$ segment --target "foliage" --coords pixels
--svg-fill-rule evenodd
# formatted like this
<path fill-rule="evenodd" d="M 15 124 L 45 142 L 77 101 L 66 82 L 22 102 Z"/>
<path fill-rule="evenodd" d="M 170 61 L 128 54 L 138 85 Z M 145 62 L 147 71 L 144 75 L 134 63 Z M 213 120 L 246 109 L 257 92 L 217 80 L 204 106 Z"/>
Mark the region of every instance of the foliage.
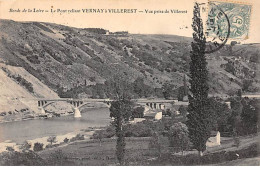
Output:
<path fill-rule="evenodd" d="M 111 102 L 110 113 L 110 117 L 114 118 L 113 124 L 115 127 L 117 139 L 116 151 L 116 155 L 120 165 L 124 164 L 125 144 L 125 138 L 124 140 L 125 134 L 123 128 L 123 123 L 129 121 L 130 117 L 132 116 L 133 106 L 133 102 L 131 101 L 131 97 L 127 91 L 128 91 L 130 87 L 129 82 L 126 77 L 126 73 L 122 73 L 124 74 L 117 74 L 117 76 L 114 76 L 111 82 L 111 86 L 110 90 L 112 94 L 112 95 L 115 100 Z"/>
<path fill-rule="evenodd" d="M 197 2 L 194 7 L 193 16 L 193 22 L 192 27 L 194 31 L 193 36 L 193 42 L 191 43 L 192 49 L 190 57 L 191 57 L 190 68 L 190 92 L 193 94 L 189 96 L 188 116 L 187 125 L 189 130 L 189 134 L 190 140 L 195 148 L 201 153 L 206 150 L 206 142 L 210 136 L 210 130 L 211 132 L 210 123 L 211 121 L 209 117 L 209 112 L 207 111 L 208 99 L 208 89 L 209 91 L 208 82 L 208 77 L 207 62 L 205 56 L 205 47 L 206 39 L 204 35 L 203 29 L 203 25 L 202 20 L 200 16 L 200 9 Z"/>
<path fill-rule="evenodd" d="M 123 120 L 122 121 L 122 122 L 121 122 L 114 123 L 117 128 L 119 124 L 120 126 L 121 124 L 124 121 L 129 121 L 130 117 L 132 116 L 133 106 L 133 102 L 129 100 L 123 99 L 124 100 L 115 101 L 111 102 L 111 106 L 109 110 L 110 110 L 110 117 L 114 117 L 115 118 L 115 122 L 117 121 L 117 119 Z"/>
<path fill-rule="evenodd" d="M 68 143 L 69 141 L 68 137 L 67 139 L 66 137 L 63 141 L 65 142 L 63 143 Z"/>
<path fill-rule="evenodd" d="M 22 152 L 26 152 L 29 151 L 30 147 L 31 149 L 31 144 L 29 144 L 26 140 L 20 147 L 20 150 L 21 148 Z"/>
<path fill-rule="evenodd" d="M 70 141 L 73 142 L 79 140 L 84 140 L 84 135 L 78 134 L 76 136 L 71 138 Z"/>
<path fill-rule="evenodd" d="M 184 75 L 183 82 L 183 86 L 182 86 L 178 88 L 178 101 L 183 101 L 183 98 L 188 95 L 188 89 L 186 79 L 186 75 Z"/>
<path fill-rule="evenodd" d="M 40 151 L 44 150 L 43 149 L 43 144 L 41 143 L 37 143 L 39 142 L 35 143 L 33 149 L 35 152 Z"/>
<path fill-rule="evenodd" d="M 4 152 L 0 154 L 0 165 L 7 166 L 40 166 L 45 164 L 43 159 L 36 153 L 31 151 L 26 152 L 22 152 L 12 151 L 13 152 L 7 151 L 9 152 Z"/>
<path fill-rule="evenodd" d="M 255 52 L 257 53 L 252 54 L 252 56 L 250 58 L 250 62 L 259 63 L 260 59 L 258 58 L 260 58 L 259 51 Z"/>
<path fill-rule="evenodd" d="M 253 80 L 249 79 L 244 79 L 242 82 L 242 90 L 245 91 L 249 91 L 253 89 L 251 89 L 253 82 Z"/>
<path fill-rule="evenodd" d="M 152 124 L 148 122 L 138 122 L 140 123 L 132 124 L 131 124 L 124 126 L 125 136 L 128 137 L 147 137 L 152 136 L 153 131 L 152 126 L 154 124 Z"/>
<path fill-rule="evenodd" d="M 117 138 L 116 151 L 116 156 L 121 166 L 122 165 L 124 164 L 125 148 L 126 144 L 125 142 L 124 131 L 122 130 L 119 131 L 115 134 L 117 134 Z"/>
<path fill-rule="evenodd" d="M 176 98 L 177 94 L 176 90 L 174 89 L 176 89 L 176 85 L 172 84 L 171 83 L 167 81 L 167 82 L 164 83 L 162 87 L 163 93 L 163 95 L 165 99 Z"/>
<path fill-rule="evenodd" d="M 189 136 L 188 129 L 186 125 L 180 122 L 177 122 L 179 123 L 175 123 L 172 127 L 171 125 L 169 132 L 168 133 L 168 137 L 170 144 L 171 147 L 174 147 L 176 152 L 182 152 L 189 149 Z"/>
<path fill-rule="evenodd" d="M 187 113 L 187 108 L 185 106 L 181 105 L 178 110 L 183 117 L 187 117 L 186 116 L 188 112 Z"/>
<path fill-rule="evenodd" d="M 162 111 L 162 115 L 167 116 L 172 116 L 173 112 L 174 111 L 170 111 L 172 110 L 168 108 L 167 109 Z"/>
<path fill-rule="evenodd" d="M 148 97 L 152 95 L 153 94 L 152 91 L 153 91 L 152 88 L 144 83 L 144 79 L 139 77 L 132 83 L 133 87 L 133 91 L 139 98 L 144 97 Z"/>
<path fill-rule="evenodd" d="M 58 142 L 56 140 L 56 136 L 50 136 L 47 140 L 48 143 L 49 141 L 51 145 L 56 142 Z"/>
<path fill-rule="evenodd" d="M 138 106 L 140 107 L 136 107 L 133 111 L 132 116 L 134 118 L 143 118 L 144 116 L 144 107 L 142 106 Z"/>
<path fill-rule="evenodd" d="M 246 135 L 250 134 L 257 133 L 257 131 L 259 124 L 259 119 L 260 105 L 260 101 L 256 99 L 251 99 L 253 100 L 246 99 L 243 105 L 242 111 L 241 114 L 241 120 L 243 124 L 243 134 L 247 134 Z"/>
<path fill-rule="evenodd" d="M 7 166 L 44 166 L 49 165 L 53 166 L 60 165 L 58 166 L 64 165 L 62 166 L 69 165 L 75 165 L 75 164 L 68 160 L 67 156 L 63 154 L 61 150 L 58 150 L 53 153 L 49 154 L 51 155 L 46 159 L 41 158 L 38 154 L 32 151 L 22 152 L 12 151 L 11 153 L 10 151 L 1 153 L 0 156 L 0 165 Z"/>
<path fill-rule="evenodd" d="M 230 130 L 233 134 L 234 135 L 239 135 L 241 134 L 243 129 L 242 130 L 241 115 L 243 109 L 242 98 L 243 97 L 239 97 L 235 96 L 236 97 L 232 97 L 230 101 L 231 103 L 230 102 L 231 110 L 231 115 L 229 119 L 228 118 L 228 123 L 229 123 L 231 127 Z"/>
<path fill-rule="evenodd" d="M 228 120 L 231 116 L 231 112 L 227 105 L 224 101 L 219 98 L 210 97 L 208 101 L 208 110 L 210 115 L 211 123 L 211 128 L 215 130 L 215 131 L 226 132 L 229 130 L 228 125 Z"/>
<path fill-rule="evenodd" d="M 14 152 L 14 148 L 10 146 L 7 146 L 6 149 L 7 151 Z"/>
<path fill-rule="evenodd" d="M 115 136 L 115 127 L 112 125 L 108 126 L 105 130 L 101 129 L 102 130 L 96 130 L 92 136 L 93 139 L 99 139 L 100 141 L 100 146 L 101 144 L 101 140 L 104 138 L 110 138 L 114 136 Z"/>
<path fill-rule="evenodd" d="M 3 67 L 2 68 L 2 69 L 5 73 L 6 71 L 7 76 L 13 79 L 18 83 L 25 87 L 29 92 L 33 93 L 34 91 L 32 85 L 33 87 L 32 83 L 28 82 L 28 81 L 18 74 L 19 75 L 14 75 L 7 69 Z"/>

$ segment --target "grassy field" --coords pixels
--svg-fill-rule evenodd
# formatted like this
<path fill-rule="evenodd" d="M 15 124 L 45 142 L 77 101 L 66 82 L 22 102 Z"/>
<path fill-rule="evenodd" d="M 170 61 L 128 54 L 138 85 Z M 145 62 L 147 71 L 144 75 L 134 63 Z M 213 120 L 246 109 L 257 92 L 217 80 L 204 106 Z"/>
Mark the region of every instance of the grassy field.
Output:
<path fill-rule="evenodd" d="M 63 154 L 69 158 L 67 159 L 76 165 L 94 165 L 92 166 L 101 165 L 117 165 L 117 160 L 115 156 L 116 138 L 112 138 L 110 139 L 102 139 L 101 143 L 97 140 L 80 141 L 69 144 L 70 145 L 45 150 L 39 153 L 40 156 L 45 159 L 49 157 L 53 153 L 58 150 L 62 150 Z M 126 165 L 154 165 L 153 161 L 157 159 L 158 155 L 158 150 L 154 149 L 150 149 L 148 148 L 150 138 L 136 138 L 132 137 L 130 138 L 126 138 L 126 155 L 125 157 Z M 232 138 L 223 138 L 222 144 L 219 146 L 206 149 L 205 155 L 219 152 L 223 151 L 228 152 L 238 151 L 242 149 L 246 148 L 253 144 L 257 143 L 259 144 L 260 137 L 258 136 L 249 136 L 240 138 L 241 143 L 238 148 L 233 146 L 233 142 Z M 244 164 L 253 165 L 259 164 L 258 160 L 259 158 L 248 158 L 217 164 L 218 165 L 240 165 Z M 165 137 L 161 139 L 161 151 L 165 156 L 170 158 L 171 156 L 176 154 L 173 153 L 173 149 L 169 147 L 168 139 Z M 185 155 L 192 154 L 197 154 L 196 150 L 188 151 L 184 153 Z M 163 165 L 175 165 L 168 161 L 161 164 Z M 165 155 L 167 154 L 170 156 Z M 181 155 L 181 153 L 178 154 Z"/>
<path fill-rule="evenodd" d="M 101 143 L 97 140 L 83 141 L 72 143 L 67 146 L 63 147 L 59 147 L 51 149 L 45 150 L 39 153 L 42 158 L 48 158 L 50 154 L 57 150 L 61 150 L 67 157 L 77 165 L 116 165 L 117 161 L 115 155 L 116 139 L 105 139 L 101 141 Z M 156 157 L 156 152 L 153 150 L 149 150 L 148 147 L 149 142 L 149 138 L 126 138 L 126 156 L 125 158 L 128 164 L 129 161 L 132 165 L 142 163 L 142 161 L 148 160 L 150 158 Z"/>

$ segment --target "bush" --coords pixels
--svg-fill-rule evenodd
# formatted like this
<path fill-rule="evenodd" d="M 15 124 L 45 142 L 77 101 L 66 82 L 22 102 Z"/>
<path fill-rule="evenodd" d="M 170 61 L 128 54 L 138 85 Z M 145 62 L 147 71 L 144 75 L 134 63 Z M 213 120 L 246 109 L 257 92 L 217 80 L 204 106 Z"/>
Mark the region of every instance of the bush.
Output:
<path fill-rule="evenodd" d="M 68 137 L 67 139 L 66 137 L 63 141 L 65 142 L 63 143 L 68 143 L 69 141 Z"/>
<path fill-rule="evenodd" d="M 188 150 L 189 148 L 189 138 L 188 129 L 186 125 L 180 122 L 177 122 L 179 123 L 175 123 L 172 127 L 171 125 L 169 132 L 168 133 L 168 137 L 170 144 L 171 147 L 174 147 L 176 152 L 180 152 L 181 150 L 182 154 L 184 150 Z"/>
<path fill-rule="evenodd" d="M 41 143 L 37 143 L 39 142 L 35 143 L 33 149 L 35 152 L 40 151 L 44 150 L 43 149 L 43 144 Z"/>
<path fill-rule="evenodd" d="M 70 141 L 72 142 L 78 140 L 84 140 L 84 135 L 78 134 L 76 136 L 71 138 Z"/>
<path fill-rule="evenodd" d="M 141 107 L 137 107 L 134 109 L 132 114 L 133 118 L 143 118 L 144 116 L 144 107 L 140 106 Z"/>
<path fill-rule="evenodd" d="M 100 140 L 104 138 L 110 138 L 114 136 L 115 134 L 115 127 L 111 126 L 109 126 L 105 129 L 107 130 L 96 130 L 93 135 L 92 138 L 94 139 L 98 139 Z"/>
<path fill-rule="evenodd" d="M 11 152 L 4 152 L 0 154 L 0 165 L 7 166 L 40 166 L 44 165 L 44 160 L 36 153 L 31 151 L 27 152 L 20 152 L 15 151 Z"/>
<path fill-rule="evenodd" d="M 48 143 L 49 141 L 51 145 L 56 142 L 58 142 L 56 140 L 56 136 L 50 136 L 47 140 Z"/>
<path fill-rule="evenodd" d="M 7 146 L 6 149 L 7 151 L 14 152 L 14 148 L 9 146 Z"/>
<path fill-rule="evenodd" d="M 26 140 L 20 147 L 20 148 L 22 151 L 23 152 L 30 151 L 28 150 L 32 147 L 31 146 Z"/>
<path fill-rule="evenodd" d="M 125 126 L 123 128 L 125 132 L 125 137 L 151 137 L 153 135 L 153 131 L 157 130 L 155 131 L 161 132 L 162 130 L 162 126 L 160 122 L 144 121 L 134 124 L 129 124 Z"/>

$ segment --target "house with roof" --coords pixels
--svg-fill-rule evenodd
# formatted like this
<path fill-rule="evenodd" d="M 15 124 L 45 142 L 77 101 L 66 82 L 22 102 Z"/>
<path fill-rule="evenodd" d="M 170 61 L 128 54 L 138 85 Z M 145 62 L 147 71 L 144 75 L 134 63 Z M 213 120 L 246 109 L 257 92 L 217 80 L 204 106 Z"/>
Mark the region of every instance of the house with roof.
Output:
<path fill-rule="evenodd" d="M 211 135 L 209 139 L 207 140 L 206 145 L 208 147 L 213 147 L 221 145 L 220 140 L 221 142 L 221 138 L 220 133 L 219 131 L 211 131 Z"/>

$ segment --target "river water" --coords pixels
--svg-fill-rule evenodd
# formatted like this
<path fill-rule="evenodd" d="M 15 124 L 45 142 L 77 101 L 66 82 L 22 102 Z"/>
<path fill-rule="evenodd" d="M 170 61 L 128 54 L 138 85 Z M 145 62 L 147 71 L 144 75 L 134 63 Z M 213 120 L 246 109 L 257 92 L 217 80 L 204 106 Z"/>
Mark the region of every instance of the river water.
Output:
<path fill-rule="evenodd" d="M 20 143 L 25 142 L 23 141 L 28 140 L 54 135 L 58 135 L 65 134 L 83 129 L 87 129 L 89 127 L 103 127 L 109 124 L 111 120 L 109 116 L 109 108 L 101 108 L 99 109 L 85 109 L 81 111 L 82 118 L 74 118 L 74 115 L 50 118 L 51 119 L 41 119 L 22 121 L 13 122 L 5 123 L 0 124 L 0 142 L 8 140 L 12 140 L 13 142 Z"/>

